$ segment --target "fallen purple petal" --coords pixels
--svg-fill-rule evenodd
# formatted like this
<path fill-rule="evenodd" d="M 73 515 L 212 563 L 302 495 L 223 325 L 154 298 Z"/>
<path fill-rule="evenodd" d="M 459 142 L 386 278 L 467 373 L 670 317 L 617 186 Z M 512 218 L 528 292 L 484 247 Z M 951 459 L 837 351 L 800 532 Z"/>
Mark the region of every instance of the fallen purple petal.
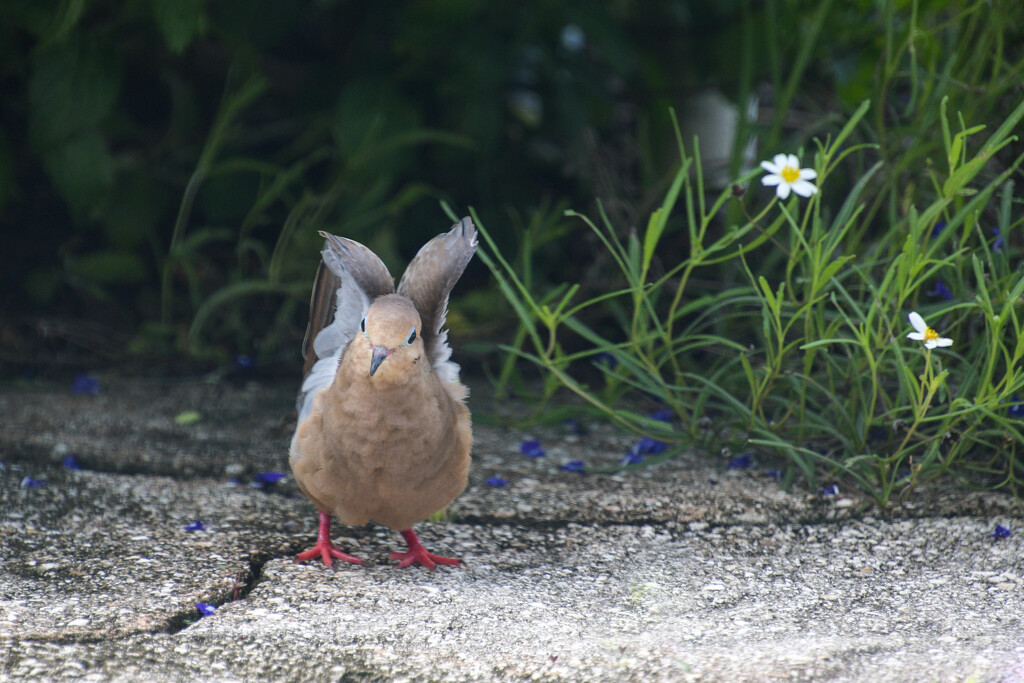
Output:
<path fill-rule="evenodd" d="M 637 456 L 650 455 L 656 455 L 664 452 L 667 447 L 667 443 L 655 440 L 648 437 L 642 437 L 631 449 L 628 454 Z"/>
<path fill-rule="evenodd" d="M 931 237 L 934 238 L 938 236 L 945 228 L 947 224 L 946 221 L 938 221 L 933 228 L 931 233 Z"/>
<path fill-rule="evenodd" d="M 637 453 L 631 452 L 624 456 L 620 462 L 622 466 L 635 465 L 644 462 L 644 457 Z"/>
<path fill-rule="evenodd" d="M 202 617 L 212 615 L 216 611 L 217 607 L 209 604 L 200 602 L 195 604 L 196 608 L 200 612 Z"/>
<path fill-rule="evenodd" d="M 993 539 L 1008 538 L 1010 535 L 1010 529 L 1001 525 L 997 524 L 993 533 L 988 536 Z"/>
<path fill-rule="evenodd" d="M 493 487 L 501 487 L 506 486 L 509 482 L 505 479 L 499 476 L 493 476 L 485 480 L 486 484 Z"/>
<path fill-rule="evenodd" d="M 573 434 L 579 436 L 586 435 L 586 431 L 576 418 L 569 418 L 564 421 L 565 427 Z"/>
<path fill-rule="evenodd" d="M 835 496 L 839 494 L 839 487 L 835 483 L 825 486 L 822 492 L 822 496 Z"/>
<path fill-rule="evenodd" d="M 268 471 L 255 474 L 251 486 L 258 489 L 267 488 L 279 482 L 286 477 L 283 473 L 275 471 Z"/>
<path fill-rule="evenodd" d="M 525 440 L 520 445 L 520 450 L 525 457 L 536 458 L 545 456 L 546 452 L 542 449 L 539 441 L 535 440 Z"/>
<path fill-rule="evenodd" d="M 205 524 L 201 521 L 196 520 L 188 524 L 183 528 L 187 531 L 202 531 L 206 529 Z"/>
<path fill-rule="evenodd" d="M 660 409 L 648 415 L 648 418 L 663 422 L 670 423 L 673 418 L 673 413 L 670 409 L 664 408 L 666 409 Z"/>
<path fill-rule="evenodd" d="M 573 460 L 562 465 L 559 469 L 568 472 L 581 474 L 585 474 L 585 467 L 583 461 L 579 460 Z"/>
<path fill-rule="evenodd" d="M 887 430 L 882 427 L 871 427 L 868 432 L 868 442 L 875 442 L 883 440 L 887 437 Z"/>
<path fill-rule="evenodd" d="M 236 369 L 244 371 L 252 369 L 255 365 L 254 359 L 250 356 L 246 354 L 241 354 L 236 357 L 234 363 Z"/>
<path fill-rule="evenodd" d="M 80 470 L 81 468 L 74 455 L 70 454 L 64 457 L 61 462 L 62 466 L 63 467 L 68 470 Z"/>
<path fill-rule="evenodd" d="M 71 388 L 72 394 L 85 395 L 95 395 L 100 393 L 100 389 L 98 379 L 87 373 L 79 373 L 74 379 Z"/>
<path fill-rule="evenodd" d="M 777 469 L 772 469 L 765 473 L 766 478 L 781 479 L 783 475 L 784 471 Z"/>
<path fill-rule="evenodd" d="M 752 455 L 748 453 L 746 454 L 742 454 L 730 460 L 728 465 L 730 469 L 746 469 L 752 465 Z"/>
<path fill-rule="evenodd" d="M 37 480 L 29 476 L 25 476 L 21 483 L 21 487 L 26 488 L 36 488 L 45 486 L 46 482 L 43 480 Z"/>
<path fill-rule="evenodd" d="M 594 363 L 597 365 L 605 365 L 610 369 L 614 369 L 617 366 L 618 362 L 615 356 L 608 352 L 601 352 L 594 355 Z"/>

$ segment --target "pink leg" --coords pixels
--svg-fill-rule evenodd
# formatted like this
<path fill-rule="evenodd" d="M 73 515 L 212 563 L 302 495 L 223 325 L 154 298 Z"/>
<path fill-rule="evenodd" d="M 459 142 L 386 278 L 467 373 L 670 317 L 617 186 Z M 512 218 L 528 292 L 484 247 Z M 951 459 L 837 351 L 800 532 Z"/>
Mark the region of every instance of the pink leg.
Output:
<path fill-rule="evenodd" d="M 328 568 L 332 567 L 332 558 L 338 559 L 355 564 L 362 564 L 359 558 L 346 554 L 333 545 L 330 538 L 330 524 L 331 516 L 325 512 L 319 511 L 319 527 L 317 544 L 312 548 L 299 554 L 296 558 L 296 562 L 306 561 L 319 555 Z"/>
<path fill-rule="evenodd" d="M 388 557 L 393 560 L 400 560 L 397 568 L 404 568 L 416 563 L 433 570 L 436 564 L 451 565 L 461 565 L 461 559 L 437 556 L 428 552 L 420 542 L 414 531 L 410 528 L 400 532 L 409 547 L 408 552 L 391 552 Z"/>

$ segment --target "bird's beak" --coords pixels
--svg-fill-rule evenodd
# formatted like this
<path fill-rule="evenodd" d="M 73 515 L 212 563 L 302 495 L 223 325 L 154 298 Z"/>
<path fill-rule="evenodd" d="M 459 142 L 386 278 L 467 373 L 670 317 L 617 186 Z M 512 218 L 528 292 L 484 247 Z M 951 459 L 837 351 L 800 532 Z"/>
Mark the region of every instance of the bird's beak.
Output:
<path fill-rule="evenodd" d="M 390 354 L 391 350 L 383 346 L 378 345 L 372 347 L 371 362 L 369 373 L 372 377 L 380 365 Z"/>

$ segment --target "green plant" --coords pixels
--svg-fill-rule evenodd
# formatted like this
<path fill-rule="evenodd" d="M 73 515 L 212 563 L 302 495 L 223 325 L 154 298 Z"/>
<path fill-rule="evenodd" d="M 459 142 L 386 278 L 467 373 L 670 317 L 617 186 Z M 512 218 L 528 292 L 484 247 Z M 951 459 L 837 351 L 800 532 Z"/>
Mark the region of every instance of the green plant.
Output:
<path fill-rule="evenodd" d="M 877 153 L 877 145 L 847 143 L 871 110 L 866 101 L 834 136 L 815 141 L 814 165 L 822 191 L 805 202 L 772 200 L 751 215 L 749 194 L 737 190 L 761 173 L 749 172 L 711 202 L 706 202 L 697 145 L 690 154 L 677 134 L 681 165 L 661 205 L 650 217 L 643 233 L 621 241 L 605 217 L 598 225 L 572 211 L 597 235 L 616 262 L 621 285 L 579 303 L 576 285 L 560 287 L 542 297 L 535 295 L 481 227 L 488 248 L 482 256 L 521 321 L 524 343 L 506 347 L 509 352 L 538 366 L 590 405 L 627 429 L 683 447 L 703 437 L 702 418 L 713 416 L 720 438 L 738 448 L 753 447 L 788 459 L 787 482 L 799 473 L 814 487 L 821 472 L 848 477 L 882 506 L 903 498 L 918 484 L 952 473 L 966 482 L 972 474 L 984 475 L 977 483 L 1018 489 L 1024 468 L 1016 453 L 1024 441 L 1024 423 L 1016 413 L 1024 407 L 1024 338 L 1021 330 L 1024 278 L 1008 264 L 1008 241 L 997 248 L 983 222 L 989 204 L 998 203 L 998 236 L 1008 237 L 1024 220 L 1013 215 L 1012 179 L 1024 156 L 1013 158 L 998 174 L 974 187 L 989 162 L 1017 139 L 1010 134 L 1024 117 L 1024 102 L 979 147 L 972 142 L 984 127 L 942 128 L 946 172 L 933 171 L 935 197 L 920 211 L 913 206 L 873 242 L 862 242 L 869 230 L 868 189 L 883 163 L 874 163 L 845 193 L 831 180 L 840 164 L 866 166 L 864 157 Z M 958 341 L 951 350 L 931 350 L 906 339 L 908 312 L 920 308 Z M 654 397 L 672 409 L 680 426 L 677 430 L 618 404 L 631 391 Z M 653 265 L 674 211 L 680 203 L 687 252 L 662 256 L 664 271 L 655 273 Z M 607 353 L 616 364 L 595 364 L 605 377 L 604 389 L 595 389 L 578 379 L 577 366 Z M 929 287 L 940 275 L 960 296 L 946 303 L 926 303 Z M 614 337 L 586 323 L 603 315 L 621 322 Z M 727 283 L 721 275 L 739 268 L 747 283 Z M 711 291 L 694 286 L 697 275 L 722 285 Z M 839 195 L 838 211 L 826 211 L 822 197 Z M 720 224 L 725 214 L 745 217 L 738 224 Z M 771 251 L 785 256 L 781 269 L 765 254 Z"/>

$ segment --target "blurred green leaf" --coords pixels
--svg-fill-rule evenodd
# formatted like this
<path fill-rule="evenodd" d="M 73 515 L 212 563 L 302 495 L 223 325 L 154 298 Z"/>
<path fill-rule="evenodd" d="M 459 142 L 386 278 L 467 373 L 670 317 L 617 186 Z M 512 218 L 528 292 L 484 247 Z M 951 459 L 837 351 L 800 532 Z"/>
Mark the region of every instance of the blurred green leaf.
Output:
<path fill-rule="evenodd" d="M 113 161 L 104 140 L 95 129 L 83 132 L 75 137 L 49 149 L 43 153 L 43 159 L 47 172 L 74 214 L 81 218 L 93 218 L 105 199 L 113 183 L 114 174 Z"/>
<path fill-rule="evenodd" d="M 77 277 L 101 284 L 117 284 L 143 281 L 149 274 L 142 260 L 137 254 L 108 250 L 103 250 L 69 257 L 67 263 L 69 273 Z"/>
<path fill-rule="evenodd" d="M 52 303 L 64 278 L 61 269 L 54 267 L 35 268 L 30 272 L 24 284 L 24 289 L 29 298 L 38 305 L 48 305 Z"/>
<path fill-rule="evenodd" d="M 29 81 L 30 130 L 33 143 L 37 150 L 44 153 L 80 133 L 91 130 L 110 114 L 117 99 L 120 86 L 120 66 L 115 56 L 97 40 L 76 35 L 65 42 L 48 47 L 35 54 L 32 60 L 32 71 Z"/>
<path fill-rule="evenodd" d="M 174 420 L 176 424 L 183 425 L 190 425 L 198 422 L 203 418 L 199 412 L 192 410 L 184 411 L 175 416 Z"/>
<path fill-rule="evenodd" d="M 207 22 L 204 0 L 150 0 L 154 18 L 170 50 L 174 53 L 182 53 L 194 39 L 205 31 Z"/>
<path fill-rule="evenodd" d="M 161 220 L 172 203 L 173 197 L 166 188 L 137 172 L 133 173 L 120 172 L 113 179 L 117 189 L 117 200 L 108 202 L 102 216 L 103 232 L 112 246 L 119 250 L 126 251 L 134 250 L 154 237 Z"/>

